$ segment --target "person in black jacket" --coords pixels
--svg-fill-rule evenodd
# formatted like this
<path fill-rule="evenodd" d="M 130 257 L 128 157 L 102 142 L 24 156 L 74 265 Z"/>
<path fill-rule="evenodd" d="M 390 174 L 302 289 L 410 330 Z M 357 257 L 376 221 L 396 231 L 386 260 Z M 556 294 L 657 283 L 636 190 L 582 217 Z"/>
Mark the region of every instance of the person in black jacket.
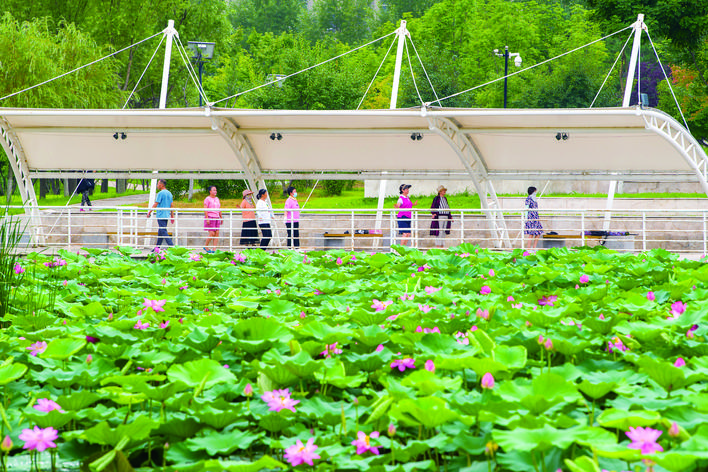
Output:
<path fill-rule="evenodd" d="M 77 186 L 77 192 L 81 193 L 82 195 L 81 208 L 85 203 L 88 207 L 92 207 L 91 202 L 89 196 L 90 193 L 93 189 L 95 185 L 95 179 L 90 179 L 82 178 Z M 80 211 L 84 211 L 83 207 Z"/>
<path fill-rule="evenodd" d="M 434 198 L 431 206 L 432 212 L 432 218 L 430 230 L 431 237 L 435 237 L 435 246 L 443 249 L 445 236 L 449 235 L 451 226 L 452 218 L 448 203 L 445 195 L 447 190 L 442 184 L 438 188 L 438 195 Z"/>

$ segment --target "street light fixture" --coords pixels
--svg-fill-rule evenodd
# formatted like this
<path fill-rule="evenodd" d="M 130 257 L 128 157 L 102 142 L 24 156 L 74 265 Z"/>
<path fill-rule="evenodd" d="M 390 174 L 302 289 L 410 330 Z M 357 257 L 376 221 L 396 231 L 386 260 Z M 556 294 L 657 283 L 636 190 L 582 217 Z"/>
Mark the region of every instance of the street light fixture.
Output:
<path fill-rule="evenodd" d="M 199 76 L 199 86 L 202 90 L 202 81 L 203 65 L 205 61 L 213 58 L 215 46 L 215 42 L 188 41 L 188 48 L 192 54 L 192 59 L 195 60 L 198 66 Z M 199 98 L 199 106 L 202 107 L 202 95 L 200 89 Z"/>
<path fill-rule="evenodd" d="M 499 49 L 494 49 L 494 54 L 500 57 L 504 57 L 505 61 L 504 86 L 504 108 L 508 107 L 507 106 L 507 92 L 508 70 L 508 66 L 509 58 L 512 57 L 514 58 L 514 63 L 516 67 L 521 67 L 522 59 L 519 53 L 510 53 L 508 46 L 505 46 L 504 53 L 499 53 Z"/>

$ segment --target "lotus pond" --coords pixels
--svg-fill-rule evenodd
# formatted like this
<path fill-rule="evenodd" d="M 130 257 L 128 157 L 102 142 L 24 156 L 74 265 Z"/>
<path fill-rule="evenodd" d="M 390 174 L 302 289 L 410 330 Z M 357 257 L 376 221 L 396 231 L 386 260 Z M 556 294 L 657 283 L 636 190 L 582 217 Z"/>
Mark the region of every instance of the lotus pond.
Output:
<path fill-rule="evenodd" d="M 703 321 L 708 311 L 708 265 L 659 250 L 634 256 L 600 249 L 492 252 L 465 245 L 453 249 L 424 252 L 397 247 L 393 253 L 373 255 L 340 251 L 268 254 L 256 249 L 238 254 L 197 254 L 176 247 L 138 262 L 125 247 L 116 254 L 94 250 L 87 256 L 63 252 L 57 258 L 33 253 L 17 264 L 15 300 L 0 329 L 1 456 L 3 468 L 82 468 L 96 472 L 164 469 L 185 472 L 217 471 L 248 472 L 286 468 L 326 471 L 496 471 L 705 470 L 708 466 L 708 325 Z"/>

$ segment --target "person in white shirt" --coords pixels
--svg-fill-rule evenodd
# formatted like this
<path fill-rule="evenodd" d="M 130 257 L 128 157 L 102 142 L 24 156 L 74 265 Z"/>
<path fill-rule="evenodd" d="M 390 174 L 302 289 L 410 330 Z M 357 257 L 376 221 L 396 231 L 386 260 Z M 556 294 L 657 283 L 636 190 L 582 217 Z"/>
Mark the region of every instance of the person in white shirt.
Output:
<path fill-rule="evenodd" d="M 256 217 L 258 225 L 261 228 L 262 238 L 260 242 L 260 247 L 263 248 L 267 247 L 272 237 L 271 226 L 271 222 L 273 218 L 273 215 L 266 201 L 268 194 L 266 189 L 260 189 L 257 194 L 256 211 Z"/>

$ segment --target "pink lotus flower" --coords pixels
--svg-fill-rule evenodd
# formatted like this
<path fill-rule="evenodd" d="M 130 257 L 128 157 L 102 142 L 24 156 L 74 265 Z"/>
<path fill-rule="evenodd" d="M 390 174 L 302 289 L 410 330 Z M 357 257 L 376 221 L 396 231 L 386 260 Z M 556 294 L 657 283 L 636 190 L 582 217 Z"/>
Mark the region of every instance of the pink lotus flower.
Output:
<path fill-rule="evenodd" d="M 598 320 L 602 320 L 604 321 L 605 319 L 604 314 L 600 314 L 598 318 L 600 319 Z"/>
<path fill-rule="evenodd" d="M 421 272 L 426 270 L 430 268 L 429 267 L 427 264 L 422 265 L 424 266 L 420 266 L 417 268 L 417 272 Z"/>
<path fill-rule="evenodd" d="M 653 291 L 649 291 L 646 295 L 646 298 L 650 301 L 655 301 L 655 295 Z"/>
<path fill-rule="evenodd" d="M 305 445 L 298 439 L 295 445 L 291 446 L 285 450 L 285 459 L 294 467 L 304 463 L 313 466 L 313 459 L 320 459 L 320 456 L 314 451 L 319 447 L 314 444 L 314 438 L 310 438 Z"/>
<path fill-rule="evenodd" d="M 374 308 L 376 312 L 383 311 L 389 306 L 393 303 L 391 300 L 382 302 L 374 298 L 371 308 Z"/>
<path fill-rule="evenodd" d="M 687 305 L 685 304 L 681 301 L 675 301 L 671 306 L 671 314 L 674 319 L 678 318 L 681 314 L 683 314 L 686 310 Z"/>
<path fill-rule="evenodd" d="M 240 253 L 235 255 L 234 254 L 234 258 L 232 262 L 230 263 L 235 264 L 237 263 L 235 262 L 240 262 L 242 263 L 246 261 L 246 257 L 244 254 Z"/>
<path fill-rule="evenodd" d="M 400 296 L 399 299 L 403 301 L 409 300 L 413 300 L 414 296 L 413 294 L 407 295 L 408 294 L 404 294 Z"/>
<path fill-rule="evenodd" d="M 100 340 L 101 339 L 88 335 L 86 337 L 86 341 L 89 343 L 95 344 L 99 342 Z"/>
<path fill-rule="evenodd" d="M 677 423 L 677 422 L 674 421 L 670 427 L 668 431 L 668 435 L 673 438 L 678 437 L 680 434 L 680 429 Z"/>
<path fill-rule="evenodd" d="M 341 256 L 340 258 L 339 256 L 336 260 L 336 264 L 338 265 L 342 265 L 343 263 Z"/>
<path fill-rule="evenodd" d="M 488 372 L 483 375 L 483 376 L 481 380 L 481 387 L 484 389 L 493 389 L 495 384 L 494 376 L 490 373 Z"/>
<path fill-rule="evenodd" d="M 34 406 L 33 404 L 33 408 L 41 412 L 48 412 L 56 410 L 62 413 L 64 412 L 60 405 L 54 401 L 50 399 L 44 398 L 39 398 Z"/>
<path fill-rule="evenodd" d="M 357 439 L 351 442 L 351 444 L 357 447 L 356 454 L 360 455 L 365 453 L 368 451 L 375 455 L 379 455 L 378 448 L 370 445 L 370 439 L 375 439 L 379 437 L 379 432 L 377 431 L 372 432 L 371 435 L 367 435 L 362 431 L 358 431 L 357 435 Z"/>
<path fill-rule="evenodd" d="M 488 320 L 489 320 L 489 310 L 483 310 L 480 308 L 478 308 L 476 312 L 477 316 L 483 319 Z"/>
<path fill-rule="evenodd" d="M 552 296 L 542 296 L 542 298 L 538 300 L 538 304 L 542 306 L 554 306 L 554 304 L 558 297 L 554 295 L 550 295 Z"/>
<path fill-rule="evenodd" d="M 53 441 L 57 439 L 59 433 L 54 428 L 50 427 L 41 430 L 37 425 L 32 429 L 23 429 L 22 433 L 18 436 L 20 440 L 24 441 L 23 449 L 34 450 L 41 452 L 49 448 L 56 448 L 57 446 Z"/>
<path fill-rule="evenodd" d="M 202 256 L 200 254 L 196 253 L 191 253 L 193 254 L 190 254 L 189 259 L 192 261 L 196 261 L 194 262 L 200 261 L 202 260 Z"/>
<path fill-rule="evenodd" d="M 489 294 L 491 293 L 491 289 L 489 286 L 485 285 L 481 287 L 480 294 L 485 295 Z"/>
<path fill-rule="evenodd" d="M 290 396 L 289 389 L 282 390 L 274 390 L 270 392 L 266 392 L 260 398 L 268 403 L 269 411 L 279 412 L 284 409 L 287 409 L 295 413 L 294 405 L 295 405 L 301 402 L 298 400 L 293 400 Z"/>
<path fill-rule="evenodd" d="M 168 320 L 166 321 L 164 321 L 159 324 L 159 328 L 164 329 L 166 329 L 169 325 L 170 321 Z"/>
<path fill-rule="evenodd" d="M 45 351 L 47 347 L 47 343 L 43 341 L 37 341 L 25 349 L 31 350 L 30 355 L 35 356 L 35 358 L 38 354 L 42 354 Z"/>
<path fill-rule="evenodd" d="M 7 454 L 11 451 L 13 444 L 13 443 L 9 435 L 6 435 L 3 440 L 0 444 L 0 451 L 1 451 Z"/>
<path fill-rule="evenodd" d="M 156 312 L 161 312 L 165 311 L 163 307 L 165 306 L 166 300 L 150 300 L 144 297 L 144 301 L 143 306 L 147 308 L 151 308 Z"/>
<path fill-rule="evenodd" d="M 683 358 L 681 357 L 679 357 L 675 362 L 673 365 L 679 368 L 685 366 L 686 364 Z"/>
<path fill-rule="evenodd" d="M 419 304 L 419 309 L 424 313 L 428 313 L 434 308 L 426 304 Z"/>
<path fill-rule="evenodd" d="M 244 396 L 249 397 L 253 396 L 253 388 L 251 384 L 249 382 L 244 388 Z"/>
<path fill-rule="evenodd" d="M 332 354 L 340 354 L 343 352 L 342 349 L 337 348 L 337 342 L 333 343 L 335 344 L 327 345 L 325 346 L 325 350 L 320 353 L 320 355 L 325 356 L 323 357 L 328 358 L 332 357 Z"/>
<path fill-rule="evenodd" d="M 380 344 L 376 347 L 375 352 L 379 352 L 383 351 L 384 347 L 383 344 Z"/>
<path fill-rule="evenodd" d="M 495 271 L 492 269 L 490 269 L 488 273 L 490 278 L 495 276 Z"/>
<path fill-rule="evenodd" d="M 693 339 L 695 338 L 695 334 L 693 330 L 689 330 L 688 332 L 687 330 L 686 337 L 689 339 Z"/>
<path fill-rule="evenodd" d="M 522 254 L 522 256 L 529 256 L 530 254 L 530 252 L 528 251 L 524 251 Z"/>
<path fill-rule="evenodd" d="M 589 276 L 585 274 L 584 274 L 580 276 L 579 281 L 580 283 L 584 284 L 589 282 Z"/>
<path fill-rule="evenodd" d="M 426 370 L 434 373 L 435 371 L 435 365 L 433 360 L 427 360 L 425 363 L 425 368 Z"/>
<path fill-rule="evenodd" d="M 548 350 L 553 350 L 553 344 L 551 339 L 549 338 L 545 340 L 544 347 Z"/>
<path fill-rule="evenodd" d="M 398 368 L 402 372 L 408 369 L 415 369 L 415 362 L 413 358 L 404 358 L 406 359 L 394 360 L 390 365 L 391 369 Z"/>
<path fill-rule="evenodd" d="M 144 322 L 144 323 L 139 320 L 138 320 L 134 326 L 134 329 L 142 330 L 146 329 L 151 325 L 147 322 Z"/>
<path fill-rule="evenodd" d="M 429 295 L 441 290 L 441 288 L 437 288 L 432 286 L 426 286 L 425 288 L 425 292 Z"/>
<path fill-rule="evenodd" d="M 507 299 L 508 302 L 512 302 L 515 301 L 514 297 L 512 296 L 508 296 Z"/>
<path fill-rule="evenodd" d="M 613 352 L 613 349 L 615 349 L 622 352 L 629 350 L 623 343 L 621 339 L 618 337 L 614 337 L 610 343 L 608 340 L 608 346 L 607 351 L 611 353 Z"/>
<path fill-rule="evenodd" d="M 632 442 L 627 447 L 640 450 L 642 454 L 651 454 L 655 452 L 663 452 L 663 447 L 659 445 L 656 441 L 661 435 L 663 431 L 655 430 L 650 428 L 636 427 L 637 428 L 630 427 L 628 432 L 625 433 Z"/>
<path fill-rule="evenodd" d="M 15 274 L 18 275 L 19 275 L 25 272 L 25 269 L 18 263 L 16 264 L 15 264 L 13 269 Z"/>

